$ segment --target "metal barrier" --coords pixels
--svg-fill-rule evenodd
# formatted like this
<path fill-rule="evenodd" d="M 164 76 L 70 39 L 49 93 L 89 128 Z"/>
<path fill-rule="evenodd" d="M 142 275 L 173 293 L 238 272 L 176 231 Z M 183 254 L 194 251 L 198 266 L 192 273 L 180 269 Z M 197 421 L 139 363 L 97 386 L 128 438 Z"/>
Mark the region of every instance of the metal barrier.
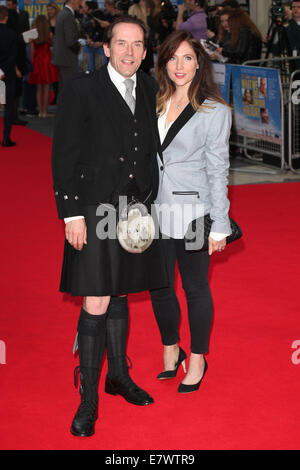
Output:
<path fill-rule="evenodd" d="M 250 169 L 241 167 L 239 168 L 231 168 L 231 171 L 237 171 L 249 173 L 270 174 L 278 174 L 288 170 L 295 171 L 291 163 L 292 155 L 288 148 L 291 141 L 291 136 L 297 135 L 298 140 L 295 146 L 300 153 L 299 132 L 296 128 L 290 130 L 291 119 L 289 119 L 289 105 L 291 101 L 291 76 L 298 72 L 292 72 L 293 61 L 300 60 L 300 56 L 282 58 L 280 57 L 247 61 L 242 64 L 244 66 L 251 67 L 251 66 L 267 68 L 274 68 L 279 70 L 279 74 L 281 113 L 282 143 L 279 144 L 260 139 L 252 138 L 238 135 L 233 133 L 231 137 L 230 144 L 242 149 L 247 161 L 256 165 L 264 165 L 265 169 Z M 262 154 L 270 155 L 280 159 L 280 169 L 266 169 L 270 166 L 262 163 L 262 158 L 259 159 L 248 154 L 248 150 L 256 151 Z M 299 125 L 299 114 L 298 121 L 295 126 Z M 288 151 L 289 157 L 286 156 Z"/>
<path fill-rule="evenodd" d="M 300 173 L 300 171 L 297 171 L 293 166 L 293 158 L 300 158 L 300 69 L 292 73 L 291 78 L 289 90 L 289 163 L 289 169 L 296 173 Z"/>

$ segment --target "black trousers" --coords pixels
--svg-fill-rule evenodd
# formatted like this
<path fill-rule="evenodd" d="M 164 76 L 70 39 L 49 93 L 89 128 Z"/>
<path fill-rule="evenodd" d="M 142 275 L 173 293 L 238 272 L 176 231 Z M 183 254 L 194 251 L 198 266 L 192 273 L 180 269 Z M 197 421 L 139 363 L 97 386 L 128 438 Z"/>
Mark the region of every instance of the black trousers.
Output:
<path fill-rule="evenodd" d="M 173 345 L 179 341 L 180 306 L 174 288 L 175 266 L 177 260 L 180 274 L 187 301 L 188 311 L 188 316 L 191 338 L 191 352 L 197 354 L 202 354 L 208 352 L 209 346 L 209 338 L 212 316 L 213 305 L 211 293 L 208 281 L 208 271 L 210 258 L 208 252 L 193 252 L 185 251 L 183 240 L 173 239 L 162 240 L 170 284 L 167 288 L 156 289 L 150 291 L 153 309 L 160 331 L 163 345 Z"/>
<path fill-rule="evenodd" d="M 6 102 L 4 112 L 4 120 L 3 139 L 9 139 L 12 126 L 14 119 L 14 105 L 15 89 L 15 85 L 16 81 L 15 74 L 13 74 L 8 76 L 4 79 L 6 88 Z"/>

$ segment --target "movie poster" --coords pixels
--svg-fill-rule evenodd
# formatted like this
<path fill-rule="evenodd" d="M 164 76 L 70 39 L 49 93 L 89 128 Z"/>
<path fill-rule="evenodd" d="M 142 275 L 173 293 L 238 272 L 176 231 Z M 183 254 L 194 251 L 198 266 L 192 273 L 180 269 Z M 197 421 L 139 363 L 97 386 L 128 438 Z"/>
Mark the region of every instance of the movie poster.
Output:
<path fill-rule="evenodd" d="M 47 4 L 51 2 L 52 4 L 51 0 L 18 0 L 18 8 L 21 10 L 26 10 L 29 14 L 29 16 L 31 20 L 35 18 L 39 15 L 43 15 L 47 16 Z M 60 9 L 62 9 L 64 4 L 64 1 L 60 1 L 58 0 L 54 2 L 58 5 Z"/>
<path fill-rule="evenodd" d="M 215 81 L 218 85 L 220 93 L 223 99 L 229 104 L 230 100 L 230 89 L 231 69 L 231 65 L 222 63 L 212 62 L 213 66 L 214 78 Z"/>
<path fill-rule="evenodd" d="M 235 126 L 237 134 L 247 137 L 262 140 L 281 145 L 282 143 L 282 131 L 280 101 L 281 94 L 278 70 L 274 69 L 258 67 L 236 66 L 231 66 Z"/>

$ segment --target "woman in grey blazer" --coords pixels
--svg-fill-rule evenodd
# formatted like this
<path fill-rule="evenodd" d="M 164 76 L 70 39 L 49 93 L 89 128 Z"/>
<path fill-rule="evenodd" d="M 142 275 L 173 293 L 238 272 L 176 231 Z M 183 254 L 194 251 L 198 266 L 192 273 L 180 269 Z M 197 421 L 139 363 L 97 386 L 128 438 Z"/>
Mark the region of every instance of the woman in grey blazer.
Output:
<path fill-rule="evenodd" d="M 162 160 L 158 155 L 158 161 L 160 172 L 160 182 L 156 204 L 165 251 L 170 281 L 170 287 L 151 291 L 152 304 L 164 347 L 164 371 L 158 375 L 158 379 L 174 378 L 181 363 L 185 367 L 186 353 L 178 346 L 179 334 L 180 309 L 174 286 L 175 261 L 177 261 L 187 301 L 191 340 L 191 352 L 187 374 L 177 390 L 181 393 L 188 393 L 198 389 L 207 369 L 207 364 L 204 354 L 208 352 L 208 347 L 213 305 L 208 280 L 209 261 L 211 253 L 225 250 L 226 238 L 231 232 L 228 214 L 229 206 L 227 195 L 227 180 L 229 164 L 229 138 L 231 126 L 231 110 L 222 99 L 214 82 L 210 60 L 201 45 L 187 31 L 174 31 L 165 41 L 160 49 L 157 61 L 156 70 L 159 87 L 157 99 L 158 125 L 162 147 Z M 209 213 L 213 222 L 209 238 L 209 251 L 186 251 L 184 237 L 191 220 Z"/>

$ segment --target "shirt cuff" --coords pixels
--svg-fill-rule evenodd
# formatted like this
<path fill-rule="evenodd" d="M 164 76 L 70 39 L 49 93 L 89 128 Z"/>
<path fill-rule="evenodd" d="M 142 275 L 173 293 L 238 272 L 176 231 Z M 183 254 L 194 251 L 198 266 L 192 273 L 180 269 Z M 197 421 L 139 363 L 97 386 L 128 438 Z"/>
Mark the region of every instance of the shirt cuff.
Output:
<path fill-rule="evenodd" d="M 74 216 L 72 217 L 64 218 L 64 222 L 66 223 L 76 220 L 80 219 L 84 219 L 84 216 Z"/>
<path fill-rule="evenodd" d="M 230 235 L 228 234 L 226 234 L 214 232 L 210 232 L 210 234 L 211 238 L 212 238 L 216 241 L 220 241 L 224 239 L 226 237 Z"/>

